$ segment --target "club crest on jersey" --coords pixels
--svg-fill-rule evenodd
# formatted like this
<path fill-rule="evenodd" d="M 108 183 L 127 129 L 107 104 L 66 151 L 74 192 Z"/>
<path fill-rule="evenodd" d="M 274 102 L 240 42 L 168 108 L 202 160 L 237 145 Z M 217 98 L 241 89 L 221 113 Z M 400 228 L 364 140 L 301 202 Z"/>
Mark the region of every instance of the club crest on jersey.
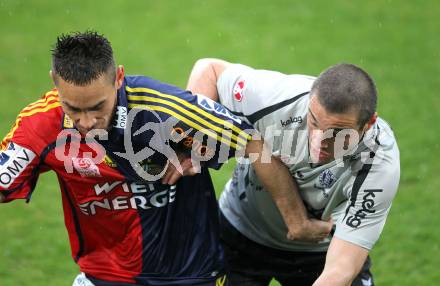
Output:
<path fill-rule="evenodd" d="M 234 98 L 235 100 L 240 102 L 243 98 L 243 95 L 245 87 L 245 82 L 244 80 L 240 80 L 234 85 L 233 92 Z"/>
<path fill-rule="evenodd" d="M 72 158 L 73 165 L 76 171 L 79 173 L 81 177 L 100 177 L 101 175 L 99 169 L 96 164 L 95 164 L 91 158 Z"/>
<path fill-rule="evenodd" d="M 337 178 L 334 175 L 329 169 L 325 169 L 319 176 L 319 181 L 320 185 L 324 188 L 330 188 L 335 182 Z"/>

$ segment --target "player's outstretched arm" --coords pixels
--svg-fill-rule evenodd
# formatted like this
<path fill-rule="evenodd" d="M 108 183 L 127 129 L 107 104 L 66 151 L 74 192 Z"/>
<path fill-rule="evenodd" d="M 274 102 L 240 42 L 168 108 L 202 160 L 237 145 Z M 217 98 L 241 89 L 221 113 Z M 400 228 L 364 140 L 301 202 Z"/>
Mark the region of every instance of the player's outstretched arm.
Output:
<path fill-rule="evenodd" d="M 314 241 L 318 241 L 327 237 L 332 227 L 332 222 L 328 222 L 316 220 L 308 219 L 306 210 L 299 193 L 297 186 L 288 169 L 280 160 L 272 156 L 269 162 L 263 162 L 261 154 L 263 154 L 265 146 L 262 140 L 252 140 L 247 145 L 246 150 L 246 154 L 252 158 L 259 154 L 258 159 L 253 162 L 253 166 L 261 182 L 266 190 L 270 192 L 281 214 L 288 229 L 287 238 L 293 240 Z"/>
<path fill-rule="evenodd" d="M 350 285 L 361 269 L 368 255 L 368 250 L 352 243 L 343 240 L 336 237 L 333 237 L 327 253 L 325 266 L 323 272 L 313 285 L 314 286 L 321 286 L 325 285 L 340 286 Z"/>
<path fill-rule="evenodd" d="M 217 88 L 217 81 L 223 71 L 232 64 L 226 61 L 220 59 L 208 58 L 204 58 L 206 59 L 201 59 L 196 62 L 191 72 L 187 85 L 187 89 L 196 94 L 202 94 L 215 101 L 219 101 L 219 98 Z"/>

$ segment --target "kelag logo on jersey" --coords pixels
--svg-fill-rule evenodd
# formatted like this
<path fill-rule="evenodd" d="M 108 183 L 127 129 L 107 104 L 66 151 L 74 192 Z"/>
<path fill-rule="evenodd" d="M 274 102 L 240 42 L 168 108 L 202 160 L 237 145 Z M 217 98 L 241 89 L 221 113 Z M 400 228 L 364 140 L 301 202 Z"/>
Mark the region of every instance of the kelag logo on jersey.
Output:
<path fill-rule="evenodd" d="M 241 124 L 241 120 L 230 112 L 227 108 L 210 99 L 205 96 L 198 94 L 197 97 L 198 104 L 204 108 L 205 109 L 227 117 L 232 120 L 233 120 L 238 123 Z"/>
<path fill-rule="evenodd" d="M 376 193 L 379 193 L 384 191 L 381 189 L 366 189 L 365 191 L 364 189 L 365 195 L 363 196 L 363 200 L 361 204 L 361 209 L 357 210 L 355 214 L 347 218 L 346 223 L 349 226 L 353 228 L 357 228 L 358 227 L 362 224 L 362 220 L 366 218 L 367 214 L 371 214 L 376 212 L 373 208 L 374 208 L 375 204 L 374 198 L 376 197 Z"/>
<path fill-rule="evenodd" d="M 300 124 L 304 121 L 303 120 L 301 116 L 292 117 L 291 115 L 287 120 L 283 121 L 284 120 L 280 120 L 280 122 L 282 126 L 282 127 L 286 127 L 294 123 L 296 123 Z"/>

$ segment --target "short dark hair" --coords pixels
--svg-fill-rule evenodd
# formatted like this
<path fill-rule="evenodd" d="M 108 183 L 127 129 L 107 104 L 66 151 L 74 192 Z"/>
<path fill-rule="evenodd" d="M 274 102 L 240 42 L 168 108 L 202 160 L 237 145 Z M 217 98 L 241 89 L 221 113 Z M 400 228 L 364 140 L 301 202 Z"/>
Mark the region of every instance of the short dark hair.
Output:
<path fill-rule="evenodd" d="M 116 74 L 112 48 L 110 42 L 103 36 L 94 31 L 89 30 L 84 32 L 75 32 L 68 34 L 63 34 L 57 37 L 57 41 L 52 51 L 52 68 L 54 75 L 54 81 L 58 75 L 64 80 L 70 83 L 81 86 L 87 85 L 99 78 L 102 74 L 108 73 L 110 80 L 114 81 Z"/>
<path fill-rule="evenodd" d="M 311 94 L 316 95 L 319 101 L 328 112 L 335 113 L 342 113 L 349 112 L 353 110 L 359 112 L 358 124 L 361 127 L 365 125 L 376 111 L 377 101 L 377 91 L 374 82 L 367 72 L 352 64 L 341 63 L 331 67 L 321 73 L 312 85 Z"/>

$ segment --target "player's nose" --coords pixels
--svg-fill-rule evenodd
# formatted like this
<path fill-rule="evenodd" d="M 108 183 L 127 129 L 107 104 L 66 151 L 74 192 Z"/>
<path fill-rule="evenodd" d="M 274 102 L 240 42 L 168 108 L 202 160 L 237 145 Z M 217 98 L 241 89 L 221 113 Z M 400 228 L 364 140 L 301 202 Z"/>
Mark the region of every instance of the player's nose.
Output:
<path fill-rule="evenodd" d="M 95 117 L 90 114 L 91 113 L 83 112 L 79 118 L 77 123 L 79 127 L 83 129 L 90 130 L 95 126 L 97 121 Z"/>
<path fill-rule="evenodd" d="M 327 143 L 328 144 L 325 139 L 323 132 L 320 130 L 314 130 L 310 135 L 310 142 L 311 144 L 315 149 L 326 148 Z"/>

